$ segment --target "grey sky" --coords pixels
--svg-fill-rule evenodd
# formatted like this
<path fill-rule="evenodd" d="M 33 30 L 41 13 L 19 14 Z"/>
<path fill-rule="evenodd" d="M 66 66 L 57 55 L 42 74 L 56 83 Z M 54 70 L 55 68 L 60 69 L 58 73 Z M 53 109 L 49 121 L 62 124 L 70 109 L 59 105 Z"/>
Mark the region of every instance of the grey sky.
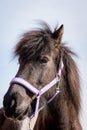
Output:
<path fill-rule="evenodd" d="M 87 81 L 87 65 L 86 67 L 87 59 L 87 32 L 87 1 L 85 0 L 43 0 L 45 1 L 37 0 L 13 0 L 15 1 L 9 0 L 0 0 L 0 106 L 2 106 L 3 97 L 9 86 L 9 84 L 10 80 L 14 77 L 16 73 L 18 68 L 17 59 L 13 59 L 13 51 L 17 41 L 18 41 L 23 33 L 35 27 L 37 27 L 37 22 L 34 21 L 39 20 L 43 20 L 50 24 L 52 28 L 59 24 L 59 25 L 64 24 L 64 30 L 65 28 L 64 34 L 63 41 L 65 41 L 69 47 L 70 46 L 75 51 L 76 51 L 79 57 L 79 59 L 75 59 L 78 65 L 80 71 L 81 79 L 81 84 L 82 88 L 81 91 L 82 101 L 81 122 L 83 126 L 83 129 L 86 130 L 86 126 L 87 120 L 86 115 L 87 117 L 87 91 L 86 87 Z"/>

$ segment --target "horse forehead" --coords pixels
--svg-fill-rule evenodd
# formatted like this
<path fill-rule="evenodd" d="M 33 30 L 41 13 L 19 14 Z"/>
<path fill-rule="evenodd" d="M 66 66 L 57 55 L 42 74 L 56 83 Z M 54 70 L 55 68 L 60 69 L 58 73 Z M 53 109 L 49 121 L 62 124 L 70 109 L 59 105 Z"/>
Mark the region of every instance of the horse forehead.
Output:
<path fill-rule="evenodd" d="M 55 57 L 58 56 L 58 52 L 59 52 L 58 46 L 57 47 L 55 46 L 55 42 L 52 40 L 52 41 L 49 41 L 48 45 L 49 44 L 49 47 L 47 45 L 46 47 L 45 50 L 42 50 L 42 52 L 40 53 L 41 55 L 47 55 L 52 57 L 52 56 L 55 56 Z M 49 49 L 48 49 L 49 48 Z"/>

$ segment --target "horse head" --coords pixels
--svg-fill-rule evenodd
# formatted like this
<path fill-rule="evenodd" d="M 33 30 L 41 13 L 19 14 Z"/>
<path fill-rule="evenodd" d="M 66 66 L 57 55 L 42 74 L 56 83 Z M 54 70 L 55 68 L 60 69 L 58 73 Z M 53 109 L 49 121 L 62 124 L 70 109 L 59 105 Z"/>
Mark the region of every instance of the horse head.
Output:
<path fill-rule="evenodd" d="M 3 104 L 5 112 L 5 115 L 12 118 L 21 120 L 27 116 L 31 117 L 35 110 L 37 99 L 38 93 L 34 93 L 33 90 L 32 86 L 36 88 L 34 89 L 39 91 L 38 92 L 45 86 L 51 82 L 57 75 L 58 70 L 60 65 L 61 55 L 60 50 L 63 32 L 63 25 L 61 25 L 57 30 L 56 28 L 54 32 L 53 33 L 50 29 L 48 25 L 45 25 L 45 28 L 31 31 L 24 34 L 22 38 L 18 43 L 15 50 L 15 55 L 17 55 L 19 59 L 19 68 L 15 78 L 19 78 L 26 82 L 29 86 L 29 83 L 31 86 L 29 90 L 24 83 L 17 82 L 11 82 L 10 86 L 6 94 L 5 93 Z M 53 86 L 44 93 L 42 94 L 40 98 L 40 102 L 39 106 L 40 108 L 45 104 L 54 96 L 57 84 L 55 83 Z M 32 92 L 31 90 L 32 87 Z"/>

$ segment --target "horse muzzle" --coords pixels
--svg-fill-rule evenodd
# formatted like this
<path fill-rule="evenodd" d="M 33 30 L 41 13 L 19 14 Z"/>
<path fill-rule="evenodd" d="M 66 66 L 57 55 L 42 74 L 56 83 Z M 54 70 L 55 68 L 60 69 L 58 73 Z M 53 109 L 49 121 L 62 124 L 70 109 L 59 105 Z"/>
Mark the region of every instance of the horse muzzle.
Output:
<path fill-rule="evenodd" d="M 22 105 L 22 100 L 23 100 L 21 96 L 19 94 L 15 94 L 8 96 L 8 93 L 4 96 L 3 105 L 5 115 L 7 118 L 11 118 L 21 120 L 27 116 L 28 115 L 28 111 L 31 111 L 31 105 L 25 105 L 27 104 Z"/>

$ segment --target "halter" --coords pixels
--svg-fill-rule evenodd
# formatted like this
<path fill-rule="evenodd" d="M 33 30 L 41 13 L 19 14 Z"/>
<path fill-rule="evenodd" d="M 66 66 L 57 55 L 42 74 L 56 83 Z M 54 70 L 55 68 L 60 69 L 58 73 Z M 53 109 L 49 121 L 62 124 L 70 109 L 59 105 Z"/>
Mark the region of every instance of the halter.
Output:
<path fill-rule="evenodd" d="M 12 85 L 13 84 L 18 84 L 22 86 L 23 87 L 28 88 L 26 89 L 30 91 L 35 95 L 36 95 L 37 100 L 36 103 L 35 111 L 33 115 L 34 116 L 42 109 L 46 106 L 43 106 L 43 107 L 39 109 L 39 107 L 40 97 L 47 91 L 51 88 L 57 83 L 59 84 L 59 82 L 61 78 L 62 71 L 64 66 L 62 59 L 61 58 L 58 72 L 56 76 L 51 82 L 46 85 L 41 89 L 40 90 L 36 89 L 33 85 L 23 79 L 19 77 L 17 77 L 13 78 L 10 84 Z M 59 92 L 59 88 L 56 88 L 56 91 L 52 98 L 49 100 L 48 100 L 47 104 L 51 102 L 56 96 L 60 91 Z"/>

